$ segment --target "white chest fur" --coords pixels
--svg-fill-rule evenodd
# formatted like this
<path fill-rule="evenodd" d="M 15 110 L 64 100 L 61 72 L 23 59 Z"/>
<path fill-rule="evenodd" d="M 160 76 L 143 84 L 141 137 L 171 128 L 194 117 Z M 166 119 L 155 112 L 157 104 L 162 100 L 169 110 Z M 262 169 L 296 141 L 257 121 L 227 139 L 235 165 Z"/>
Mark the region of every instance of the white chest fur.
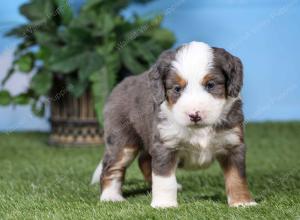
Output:
<path fill-rule="evenodd" d="M 175 123 L 170 120 L 166 119 L 159 124 L 158 127 L 161 137 L 166 147 L 176 149 L 178 153 L 179 164 L 184 168 L 192 169 L 208 167 L 214 160 L 216 155 L 224 153 L 233 146 L 240 144 L 239 129 L 235 128 L 228 130 L 218 132 L 214 129 L 212 127 L 196 128 L 181 127 L 181 126 Z"/>

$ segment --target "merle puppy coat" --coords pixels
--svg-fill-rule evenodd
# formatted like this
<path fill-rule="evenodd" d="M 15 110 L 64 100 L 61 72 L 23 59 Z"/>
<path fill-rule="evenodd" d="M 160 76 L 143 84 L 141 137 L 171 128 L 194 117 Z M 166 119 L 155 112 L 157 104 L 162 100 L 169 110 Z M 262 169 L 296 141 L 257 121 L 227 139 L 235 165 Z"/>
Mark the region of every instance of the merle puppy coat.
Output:
<path fill-rule="evenodd" d="M 173 50 L 169 50 L 164 52 L 150 70 L 140 75 L 128 77 L 114 89 L 107 101 L 104 112 L 105 118 L 105 141 L 106 147 L 104 157 L 95 171 L 92 182 L 101 181 L 101 201 L 124 201 L 121 190 L 124 179 L 126 169 L 138 154 L 139 166 L 145 178 L 152 186 L 152 207 L 177 207 L 177 191 L 180 185 L 177 183 L 175 173 L 177 167 L 192 169 L 208 167 L 216 158 L 224 173 L 228 204 L 232 206 L 243 206 L 256 204 L 250 195 L 247 184 L 245 170 L 245 146 L 244 142 L 242 102 L 239 94 L 243 83 L 243 71 L 242 64 L 239 58 L 233 56 L 223 49 L 212 47 L 204 43 L 192 42 Z"/>

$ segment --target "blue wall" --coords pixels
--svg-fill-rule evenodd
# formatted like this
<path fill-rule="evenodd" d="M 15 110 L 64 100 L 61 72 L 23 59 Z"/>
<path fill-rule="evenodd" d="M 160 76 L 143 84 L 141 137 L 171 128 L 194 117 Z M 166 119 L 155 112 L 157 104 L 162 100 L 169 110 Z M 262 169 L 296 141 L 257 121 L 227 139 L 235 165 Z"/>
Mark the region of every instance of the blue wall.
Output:
<path fill-rule="evenodd" d="M 242 59 L 245 69 L 245 83 L 243 94 L 245 105 L 246 120 L 256 121 L 269 120 L 287 120 L 300 119 L 300 72 L 298 66 L 300 62 L 300 0 L 228 0 L 204 0 L 200 1 L 184 0 L 166 0 L 162 1 L 158 0 L 146 6 L 132 6 L 123 13 L 129 17 L 133 11 L 151 16 L 159 11 L 165 15 L 164 26 L 175 32 L 177 39 L 177 45 L 194 40 L 207 42 L 211 45 L 225 48 Z M 8 128 L 25 129 L 48 129 L 46 119 L 40 120 L 30 117 L 30 124 L 24 115 L 30 115 L 30 111 L 25 107 L 19 107 L 14 110 L 9 107 L 0 109 L 0 131 Z M 6 6 L 0 8 L 0 27 L 4 30 L 24 20 L 18 15 L 17 6 L 25 0 L 14 0 L 16 1 L 5 2 Z M 0 42 L 0 52 L 15 42 L 2 38 Z M 73 5 L 81 0 L 71 2 Z"/>
<path fill-rule="evenodd" d="M 245 69 L 245 84 L 243 92 L 245 107 L 246 118 L 251 121 L 272 120 L 287 120 L 300 119 L 300 71 L 298 66 L 300 62 L 300 0 L 274 0 L 270 1 L 264 0 L 204 0 L 200 1 L 184 0 L 168 0 L 163 3 L 158 1 L 149 7 L 132 7 L 131 10 L 136 10 L 143 14 L 160 10 L 166 13 L 164 25 L 174 31 L 178 40 L 177 45 L 194 40 L 203 41 L 212 45 L 225 48 L 242 59 Z"/>

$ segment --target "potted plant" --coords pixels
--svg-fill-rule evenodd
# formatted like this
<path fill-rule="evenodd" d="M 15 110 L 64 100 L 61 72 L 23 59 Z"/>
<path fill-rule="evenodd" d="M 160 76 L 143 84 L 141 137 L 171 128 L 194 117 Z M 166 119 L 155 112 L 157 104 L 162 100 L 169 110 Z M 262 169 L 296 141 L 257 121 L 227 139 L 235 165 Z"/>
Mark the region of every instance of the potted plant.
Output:
<path fill-rule="evenodd" d="M 162 16 L 145 19 L 136 15 L 130 19 L 126 19 L 121 12 L 131 3 L 146 3 L 150 0 L 87 0 L 78 13 L 74 13 L 67 0 L 32 0 L 20 7 L 20 13 L 27 18 L 28 22 L 10 31 L 7 35 L 17 37 L 21 40 L 15 51 L 13 65 L 2 82 L 3 86 L 16 71 L 32 75 L 28 90 L 23 93 L 13 97 L 5 90 L 0 90 L 0 104 L 7 105 L 31 104 L 32 112 L 39 116 L 43 116 L 46 106 L 50 104 L 51 114 L 50 122 L 52 128 L 50 138 L 50 143 L 61 144 L 95 144 L 101 142 L 101 124 L 103 120 L 102 111 L 105 99 L 114 85 L 128 75 L 141 73 L 151 65 L 162 51 L 172 46 L 175 38 L 171 32 L 161 27 Z"/>

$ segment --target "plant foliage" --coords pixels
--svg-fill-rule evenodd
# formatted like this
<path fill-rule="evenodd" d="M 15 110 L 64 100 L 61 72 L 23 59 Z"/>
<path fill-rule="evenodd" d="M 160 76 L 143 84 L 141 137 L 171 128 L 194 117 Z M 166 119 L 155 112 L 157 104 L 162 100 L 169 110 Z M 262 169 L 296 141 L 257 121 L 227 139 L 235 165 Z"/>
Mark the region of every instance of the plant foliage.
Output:
<path fill-rule="evenodd" d="M 87 0 L 77 15 L 74 14 L 67 0 L 31 0 L 20 7 L 20 13 L 27 18 L 28 22 L 9 31 L 6 35 L 17 37 L 22 40 L 15 51 L 13 65 L 2 82 L 3 86 L 15 72 L 34 73 L 27 92 L 14 97 L 4 90 L 0 91 L 0 104 L 4 105 L 15 104 L 31 104 L 33 112 L 42 116 L 47 102 L 44 97 L 49 96 L 57 78 L 65 82 L 67 91 L 79 98 L 87 89 L 91 89 L 95 100 L 95 108 L 100 122 L 102 122 L 102 110 L 105 98 L 109 92 L 118 81 L 122 79 L 124 73 L 138 74 L 147 69 L 162 51 L 172 46 L 175 38 L 171 32 L 161 27 L 162 16 L 158 16 L 150 19 L 145 19 L 136 15 L 131 19 L 126 19 L 121 13 L 130 3 L 146 3 L 152 0 Z"/>

